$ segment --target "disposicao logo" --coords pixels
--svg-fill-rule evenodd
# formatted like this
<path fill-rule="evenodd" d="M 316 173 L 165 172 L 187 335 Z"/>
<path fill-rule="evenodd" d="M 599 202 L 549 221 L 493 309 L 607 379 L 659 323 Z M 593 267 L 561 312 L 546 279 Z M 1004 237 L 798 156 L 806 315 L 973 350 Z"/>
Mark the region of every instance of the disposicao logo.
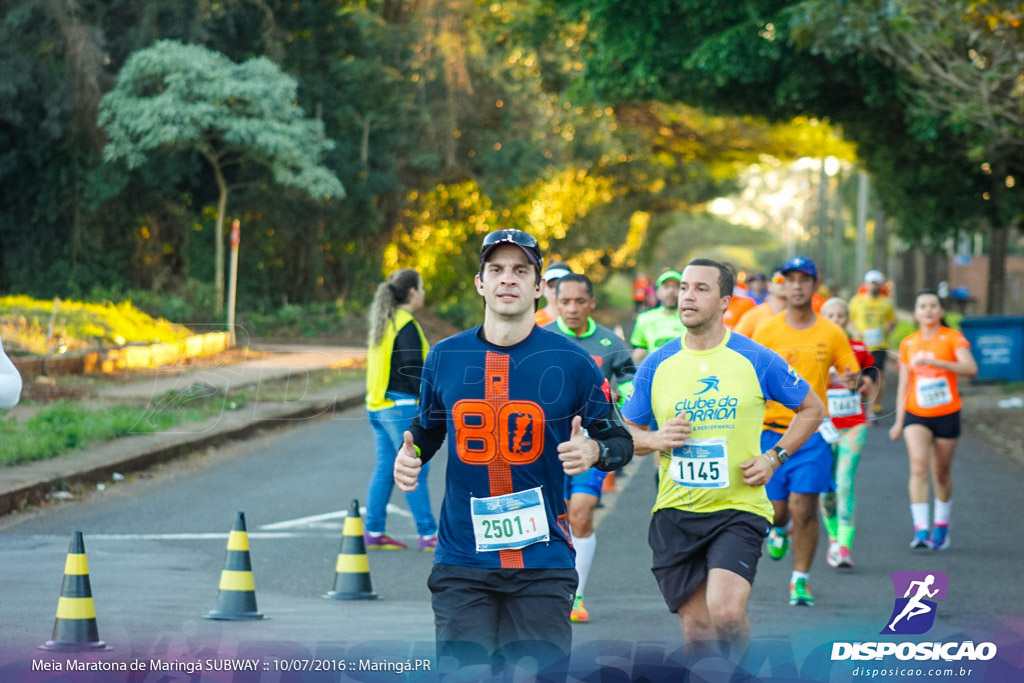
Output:
<path fill-rule="evenodd" d="M 894 572 L 890 575 L 895 595 L 892 613 L 880 635 L 917 635 L 927 633 L 934 624 L 938 606 L 937 601 L 945 600 L 949 584 L 949 577 L 943 572 L 930 571 L 926 572 Z M 831 657 L 832 661 L 847 660 L 879 660 L 887 656 L 895 656 L 898 660 L 988 661 L 997 655 L 996 645 L 990 642 L 975 643 L 971 641 L 959 642 L 833 642 Z"/>
<path fill-rule="evenodd" d="M 944 572 L 894 572 L 890 575 L 893 582 L 896 598 L 892 614 L 887 625 L 880 633 L 909 635 L 926 633 L 934 623 L 937 607 L 935 600 L 945 600 L 949 584 L 949 577 Z"/>

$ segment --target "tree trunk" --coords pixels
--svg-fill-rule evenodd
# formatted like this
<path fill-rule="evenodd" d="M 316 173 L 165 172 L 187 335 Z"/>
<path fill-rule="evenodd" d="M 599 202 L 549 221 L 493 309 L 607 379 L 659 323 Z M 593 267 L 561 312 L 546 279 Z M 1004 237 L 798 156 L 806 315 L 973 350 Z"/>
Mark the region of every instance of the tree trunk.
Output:
<path fill-rule="evenodd" d="M 209 154 L 204 154 L 212 166 L 219 190 L 218 207 L 216 220 L 215 237 L 215 293 L 214 314 L 218 319 L 224 310 L 224 297 L 225 281 L 224 264 L 225 258 L 224 225 L 229 189 L 226 183 L 219 160 L 216 156 Z"/>
<path fill-rule="evenodd" d="M 78 170 L 79 170 L 77 157 L 72 164 L 72 210 L 71 233 L 71 262 L 68 277 L 68 284 L 74 284 L 77 276 L 77 270 L 82 244 L 82 235 L 81 190 Z"/>
<path fill-rule="evenodd" d="M 986 313 L 990 315 L 1000 315 L 1005 309 L 1006 274 L 1005 273 L 1009 227 L 1002 224 L 1001 210 L 1004 199 L 1005 179 L 1007 175 L 1006 160 L 1001 160 L 996 163 L 991 176 L 992 180 L 991 195 L 992 217 L 990 221 L 989 264 Z"/>
<path fill-rule="evenodd" d="M 1006 281 L 1005 266 L 1009 228 L 993 224 L 990 229 L 989 258 L 986 313 L 990 315 L 998 315 L 1003 313 L 1005 309 L 1005 299 Z"/>
<path fill-rule="evenodd" d="M 916 244 L 913 250 L 913 261 L 914 273 L 913 280 L 914 284 L 913 289 L 914 294 L 927 288 L 926 275 L 926 256 L 920 245 Z"/>

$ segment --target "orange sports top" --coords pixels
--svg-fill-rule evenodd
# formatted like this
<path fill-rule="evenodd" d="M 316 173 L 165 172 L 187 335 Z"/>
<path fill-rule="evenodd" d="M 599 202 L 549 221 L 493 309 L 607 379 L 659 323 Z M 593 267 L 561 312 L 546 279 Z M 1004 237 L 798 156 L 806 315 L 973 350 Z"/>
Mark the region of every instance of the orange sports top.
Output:
<path fill-rule="evenodd" d="M 914 365 L 914 361 L 920 358 L 931 358 L 955 362 L 957 349 L 970 347 L 969 343 L 960 332 L 946 327 L 940 327 L 936 334 L 926 340 L 920 330 L 905 338 L 899 346 L 899 360 L 909 371 L 910 384 L 906 402 L 906 411 L 921 417 L 934 417 L 952 414 L 959 410 L 961 406 L 957 383 L 957 375 L 948 370 L 927 365 Z"/>
<path fill-rule="evenodd" d="M 787 325 L 784 314 L 780 314 L 761 323 L 753 334 L 753 340 L 779 353 L 796 372 L 807 382 L 823 402 L 827 404 L 827 391 L 831 367 L 836 367 L 839 372 L 857 372 L 861 369 L 845 331 L 819 314 L 811 328 L 799 330 Z M 794 412 L 778 403 L 770 401 L 765 412 L 764 425 L 767 429 L 781 433 L 785 432 L 793 418 Z"/>

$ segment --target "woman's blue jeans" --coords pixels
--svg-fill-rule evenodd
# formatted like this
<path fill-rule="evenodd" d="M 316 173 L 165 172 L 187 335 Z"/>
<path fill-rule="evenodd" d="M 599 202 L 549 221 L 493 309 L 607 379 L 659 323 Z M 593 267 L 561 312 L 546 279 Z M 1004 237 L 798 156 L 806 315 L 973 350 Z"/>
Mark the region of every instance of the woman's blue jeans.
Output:
<path fill-rule="evenodd" d="M 417 412 L 417 396 L 389 391 L 386 395 L 388 399 L 397 402 L 395 406 L 377 411 L 369 411 L 369 420 L 375 436 L 376 464 L 368 487 L 367 496 L 365 528 L 368 532 L 380 533 L 386 530 L 387 506 L 394 487 L 393 471 L 395 458 L 403 442 L 403 432 L 408 430 Z M 427 482 L 429 463 L 424 463 L 418 479 L 418 486 L 415 491 L 405 494 L 410 509 L 414 517 L 418 533 L 423 536 L 432 535 L 437 532 L 437 524 L 432 512 Z"/>

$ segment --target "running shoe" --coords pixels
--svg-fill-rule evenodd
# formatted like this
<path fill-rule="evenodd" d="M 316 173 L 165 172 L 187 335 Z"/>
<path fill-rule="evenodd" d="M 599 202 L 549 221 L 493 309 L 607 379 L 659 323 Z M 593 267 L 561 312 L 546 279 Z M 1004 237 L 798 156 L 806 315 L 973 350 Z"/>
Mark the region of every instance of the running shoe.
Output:
<path fill-rule="evenodd" d="M 839 563 L 837 566 L 841 568 L 854 568 L 851 555 L 850 548 L 845 546 L 841 546 L 838 551 L 839 559 Z"/>
<path fill-rule="evenodd" d="M 914 537 L 910 543 L 910 548 L 913 549 L 931 548 L 928 529 L 916 529 Z"/>
<path fill-rule="evenodd" d="M 585 607 L 582 596 L 576 595 L 571 612 L 571 621 L 574 623 L 585 623 L 589 622 L 589 613 Z"/>
<path fill-rule="evenodd" d="M 948 532 L 948 525 L 936 525 L 934 528 L 930 544 L 932 549 L 937 550 L 946 550 L 949 546 L 950 540 Z"/>
<path fill-rule="evenodd" d="M 808 606 L 814 606 L 814 598 L 810 591 L 808 580 L 800 577 L 790 587 L 789 605 L 794 606 L 801 605 Z"/>
<path fill-rule="evenodd" d="M 770 558 L 774 560 L 781 560 L 785 555 L 787 551 L 789 543 L 787 529 L 773 526 L 770 531 L 767 540 L 767 549 Z"/>
<path fill-rule="evenodd" d="M 428 536 L 419 536 L 418 545 L 418 550 L 424 552 L 434 552 L 437 544 L 437 534 L 433 534 Z"/>
<path fill-rule="evenodd" d="M 827 562 L 830 567 L 836 568 L 841 566 L 840 548 L 837 542 L 831 542 L 827 552 Z"/>
<path fill-rule="evenodd" d="M 374 536 L 364 532 L 364 542 L 366 550 L 399 550 L 406 549 L 407 545 L 385 533 L 378 536 Z"/>

